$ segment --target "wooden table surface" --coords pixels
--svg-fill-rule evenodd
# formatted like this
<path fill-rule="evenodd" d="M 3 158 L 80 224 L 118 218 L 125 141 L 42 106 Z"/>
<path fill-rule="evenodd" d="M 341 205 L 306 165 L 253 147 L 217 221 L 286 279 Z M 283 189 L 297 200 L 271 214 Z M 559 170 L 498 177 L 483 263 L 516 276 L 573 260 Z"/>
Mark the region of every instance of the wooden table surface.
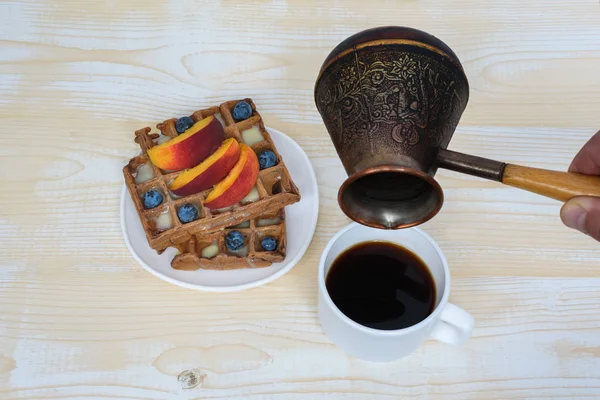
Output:
<path fill-rule="evenodd" d="M 0 399 L 10 399 L 442 399 L 600 398 L 600 244 L 561 225 L 558 202 L 443 170 L 438 175 L 447 199 L 442 212 L 423 227 L 438 241 L 450 261 L 453 283 L 451 300 L 473 314 L 477 325 L 470 343 L 457 348 L 430 341 L 411 356 L 395 363 L 373 364 L 350 358 L 329 342 L 318 324 L 316 309 L 316 274 L 318 257 L 327 240 L 348 222 L 334 200 L 344 173 L 313 102 L 313 83 L 323 58 L 339 41 L 359 30 L 379 25 L 408 25 L 431 32 L 448 43 L 462 59 L 471 83 L 471 99 L 450 148 L 525 165 L 564 170 L 581 146 L 600 126 L 600 6 L 596 0 L 495 1 L 491 0 L 355 1 L 278 0 L 254 1 L 8 0 L 0 3 L 0 239 Z M 119 196 L 123 184 L 121 167 L 137 150 L 131 138 L 135 129 L 221 101 L 250 95 L 259 105 L 267 124 L 289 134 L 305 149 L 318 175 L 321 200 L 318 228 L 306 256 L 290 273 L 269 285 L 235 294 L 213 294 L 187 290 L 165 283 L 143 270 L 127 251 L 119 226 Z M 194 389 L 182 390 L 176 378 L 181 371 L 197 368 L 202 382 Z"/>

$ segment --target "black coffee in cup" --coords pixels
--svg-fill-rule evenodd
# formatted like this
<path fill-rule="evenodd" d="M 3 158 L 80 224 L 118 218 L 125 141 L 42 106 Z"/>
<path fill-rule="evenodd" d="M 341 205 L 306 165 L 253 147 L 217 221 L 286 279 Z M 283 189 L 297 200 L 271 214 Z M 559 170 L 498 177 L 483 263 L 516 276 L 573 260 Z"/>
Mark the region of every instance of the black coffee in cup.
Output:
<path fill-rule="evenodd" d="M 431 273 L 420 257 L 403 247 L 387 241 L 371 241 L 357 244 L 347 249 L 334 260 L 326 276 L 326 286 L 329 294 L 337 308 L 349 318 L 360 324 L 371 328 L 383 330 L 394 330 L 406 328 L 416 324 L 428 317 L 435 309 L 436 295 L 435 284 Z"/>

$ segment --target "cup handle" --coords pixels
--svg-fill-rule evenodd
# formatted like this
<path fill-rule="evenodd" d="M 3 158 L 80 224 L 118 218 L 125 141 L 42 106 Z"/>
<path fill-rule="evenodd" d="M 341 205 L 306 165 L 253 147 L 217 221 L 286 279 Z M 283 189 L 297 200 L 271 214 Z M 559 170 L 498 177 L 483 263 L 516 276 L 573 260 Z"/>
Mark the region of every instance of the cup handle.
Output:
<path fill-rule="evenodd" d="M 474 325 L 474 319 L 468 312 L 457 306 L 448 302 L 442 311 L 440 319 L 434 327 L 430 334 L 432 338 L 445 343 L 453 345 L 460 345 L 467 341 L 471 336 Z"/>

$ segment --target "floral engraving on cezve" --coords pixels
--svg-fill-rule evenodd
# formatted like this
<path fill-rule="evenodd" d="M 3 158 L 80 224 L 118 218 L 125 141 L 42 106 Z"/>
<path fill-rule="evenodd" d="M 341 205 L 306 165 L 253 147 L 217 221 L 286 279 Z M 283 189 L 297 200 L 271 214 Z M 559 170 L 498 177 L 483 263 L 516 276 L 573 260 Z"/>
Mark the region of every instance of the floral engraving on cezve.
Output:
<path fill-rule="evenodd" d="M 372 52 L 366 55 L 346 57 L 333 64 L 323 77 L 325 81 L 320 83 L 317 92 L 318 107 L 321 114 L 327 116 L 326 126 L 337 148 L 348 149 L 362 136 L 387 135 L 397 145 L 408 147 L 416 145 L 426 135 L 431 146 L 446 147 L 461 115 L 461 100 L 456 90 L 452 72 L 444 64 L 421 54 L 387 50 Z"/>

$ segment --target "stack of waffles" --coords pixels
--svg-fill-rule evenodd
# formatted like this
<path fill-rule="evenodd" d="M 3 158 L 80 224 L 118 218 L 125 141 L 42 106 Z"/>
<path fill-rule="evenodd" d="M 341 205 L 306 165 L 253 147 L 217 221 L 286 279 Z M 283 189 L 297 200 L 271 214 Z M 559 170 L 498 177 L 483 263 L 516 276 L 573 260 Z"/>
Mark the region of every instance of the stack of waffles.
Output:
<path fill-rule="evenodd" d="M 300 201 L 300 194 L 272 140 L 252 99 L 227 101 L 219 106 L 196 111 L 190 117 L 194 123 L 213 116 L 224 126 L 224 140 L 232 138 L 242 146 L 247 145 L 257 154 L 270 149 L 276 156 L 275 165 L 260 170 L 254 186 L 246 196 L 236 203 L 221 208 L 207 207 L 207 198 L 213 188 L 180 196 L 174 194 L 170 188 L 171 184 L 183 171 L 171 171 L 156 166 L 147 152 L 152 148 L 177 138 L 178 134 L 176 129 L 177 119 L 169 119 L 157 125 L 160 134 L 151 132 L 149 127 L 135 131 L 135 141 L 140 145 L 142 153 L 130 160 L 123 170 L 126 185 L 144 229 L 149 245 L 160 254 L 169 247 L 175 247 L 180 251 L 171 262 L 173 268 L 185 270 L 207 269 L 228 270 L 233 269 L 265 267 L 285 259 L 286 243 L 285 215 L 284 207 Z M 233 119 L 232 110 L 241 101 L 248 103 L 252 109 L 251 117 L 240 121 Z M 178 210 L 185 205 L 193 205 L 198 212 L 195 220 L 185 223 L 180 220 Z M 159 192 L 162 198 L 160 204 L 149 209 L 144 206 L 143 195 L 149 191 Z M 242 235 L 244 242 L 242 246 L 231 251 L 225 239 L 231 231 L 236 231 Z M 266 251 L 261 244 L 262 239 L 267 236 L 274 238 L 278 244 L 274 250 Z"/>

